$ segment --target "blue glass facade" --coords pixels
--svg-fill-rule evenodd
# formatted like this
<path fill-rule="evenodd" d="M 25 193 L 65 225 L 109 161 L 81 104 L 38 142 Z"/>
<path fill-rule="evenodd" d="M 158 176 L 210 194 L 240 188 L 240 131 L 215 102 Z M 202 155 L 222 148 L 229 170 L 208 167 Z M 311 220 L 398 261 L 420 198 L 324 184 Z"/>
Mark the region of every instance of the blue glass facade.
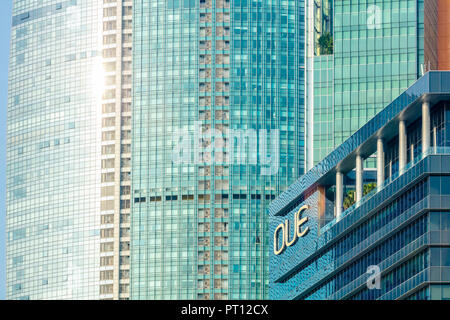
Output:
<path fill-rule="evenodd" d="M 297 181 L 269 206 L 271 244 L 270 271 L 270 299 L 449 299 L 450 263 L 447 248 L 450 242 L 450 230 L 448 226 L 450 215 L 450 190 L 448 186 L 450 170 L 450 150 L 447 138 L 450 133 L 449 72 L 429 72 L 415 83 L 316 166 Z M 377 139 L 384 140 L 383 160 L 377 171 L 385 173 L 375 188 L 340 214 L 337 208 L 339 202 L 337 173 L 351 174 L 356 156 L 370 157 L 376 150 L 378 158 Z M 380 271 L 380 288 L 373 288 L 368 284 L 370 269 Z M 309 219 L 298 229 L 291 226 L 296 220 L 295 214 L 305 205 L 309 206 L 301 214 Z M 426 133 L 426 117 L 421 116 L 420 108 L 426 100 L 429 104 L 430 130 Z M 287 247 L 295 232 L 307 228 L 308 232 Z M 406 122 L 407 139 L 400 137 L 401 121 Z M 422 147 L 427 135 L 431 137 L 431 142 L 424 153 Z M 402 145 L 408 153 L 402 166 Z M 274 252 L 282 247 L 284 239 L 285 247 L 281 253 Z M 345 184 L 348 180 L 344 177 L 344 188 L 354 188 Z"/>
<path fill-rule="evenodd" d="M 313 106 L 308 106 L 314 114 L 313 124 L 315 135 L 311 143 L 314 154 L 313 164 L 316 164 L 351 135 L 428 70 L 437 70 L 437 2 L 433 0 L 428 1 L 418 0 L 386 0 L 380 1 L 351 0 L 332 2 L 332 21 L 333 53 L 326 58 L 332 66 L 333 73 L 324 84 L 324 54 L 316 51 L 314 67 L 314 77 L 315 89 Z M 326 91 L 333 92 L 333 98 L 324 106 Z M 320 30 L 315 25 L 314 32 Z"/>
<path fill-rule="evenodd" d="M 13 6 L 12 35 L 9 76 L 7 147 L 7 215 L 6 219 L 7 269 L 7 299 L 97 299 L 99 295 L 100 232 L 99 228 L 100 190 L 100 148 L 101 129 L 99 95 L 100 71 L 102 66 L 100 58 L 101 2 L 94 0 L 44 1 L 16 0 Z"/>
<path fill-rule="evenodd" d="M 268 296 L 267 205 L 303 173 L 304 163 L 303 97 L 304 85 L 304 5 L 302 1 L 239 0 L 163 1 L 138 0 L 134 2 L 133 93 L 131 268 L 131 299 L 260 299 Z M 270 146 L 270 155 L 261 153 L 261 142 Z M 245 140 L 242 145 L 232 144 L 241 138 Z M 268 164 L 266 157 L 275 161 Z"/>
<path fill-rule="evenodd" d="M 334 40 L 335 45 L 334 56 L 334 112 L 335 126 L 334 130 L 335 146 L 339 145 L 364 124 L 386 105 L 407 88 L 421 75 L 420 67 L 424 60 L 423 21 L 424 17 L 423 0 L 409 0 L 401 1 L 391 0 L 376 2 L 361 0 L 353 0 L 346 2 L 335 1 L 334 6 Z"/>

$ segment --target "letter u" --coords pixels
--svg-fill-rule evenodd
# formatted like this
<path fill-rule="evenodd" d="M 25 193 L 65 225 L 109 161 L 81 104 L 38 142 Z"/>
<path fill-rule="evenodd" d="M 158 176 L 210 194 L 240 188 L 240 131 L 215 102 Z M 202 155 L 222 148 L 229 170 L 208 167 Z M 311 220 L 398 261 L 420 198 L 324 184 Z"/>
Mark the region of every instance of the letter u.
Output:
<path fill-rule="evenodd" d="M 290 234 L 289 222 L 287 219 L 285 222 L 285 236 L 286 246 L 288 247 L 294 244 L 297 239 L 297 233 L 294 229 L 293 236 L 293 237 L 291 241 L 289 241 L 289 232 Z"/>

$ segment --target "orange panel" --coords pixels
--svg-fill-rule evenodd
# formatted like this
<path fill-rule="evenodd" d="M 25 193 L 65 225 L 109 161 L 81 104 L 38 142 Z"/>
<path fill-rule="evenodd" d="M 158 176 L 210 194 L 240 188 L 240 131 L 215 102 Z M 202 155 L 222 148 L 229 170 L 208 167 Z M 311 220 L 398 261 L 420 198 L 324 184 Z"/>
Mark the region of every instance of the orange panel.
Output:
<path fill-rule="evenodd" d="M 450 0 L 439 0 L 438 3 L 438 66 L 439 70 L 450 70 Z"/>

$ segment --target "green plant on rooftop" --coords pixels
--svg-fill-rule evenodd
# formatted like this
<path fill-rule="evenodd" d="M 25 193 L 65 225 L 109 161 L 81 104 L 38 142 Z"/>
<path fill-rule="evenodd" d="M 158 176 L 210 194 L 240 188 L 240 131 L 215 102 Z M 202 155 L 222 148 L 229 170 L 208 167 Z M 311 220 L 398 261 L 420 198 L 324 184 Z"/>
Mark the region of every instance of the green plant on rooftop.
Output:
<path fill-rule="evenodd" d="M 327 32 L 323 34 L 318 38 L 318 45 L 320 49 L 320 54 L 323 55 L 328 55 L 333 54 L 333 39 L 331 33 Z"/>
<path fill-rule="evenodd" d="M 353 205 L 356 201 L 356 195 L 355 190 L 349 190 L 344 198 L 343 202 L 343 206 L 344 210 L 346 210 Z M 363 187 L 363 196 L 367 195 L 368 194 L 377 187 L 375 182 L 370 182 L 372 183 L 365 184 Z"/>

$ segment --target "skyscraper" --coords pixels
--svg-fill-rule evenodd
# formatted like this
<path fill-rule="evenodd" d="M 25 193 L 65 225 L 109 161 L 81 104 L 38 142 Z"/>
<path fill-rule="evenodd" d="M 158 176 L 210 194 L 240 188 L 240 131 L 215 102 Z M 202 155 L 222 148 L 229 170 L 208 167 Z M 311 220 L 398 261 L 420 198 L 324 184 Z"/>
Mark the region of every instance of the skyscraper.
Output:
<path fill-rule="evenodd" d="M 270 297 L 274 299 L 337 300 L 448 300 L 450 296 L 450 175 L 450 138 L 450 71 L 429 71 L 389 104 L 315 167 L 310 170 L 269 206 L 271 242 Z M 376 181 L 365 184 L 367 173 L 361 169 L 362 160 L 372 155 L 376 157 Z M 356 169 L 356 185 L 348 176 Z"/>
<path fill-rule="evenodd" d="M 47 1 L 45 5 L 34 1 L 14 1 L 9 81 L 7 155 L 7 296 L 11 299 L 58 299 L 98 298 L 100 244 L 99 239 L 99 188 L 100 176 L 99 171 L 100 123 L 96 121 L 100 114 L 96 106 L 99 98 L 96 93 L 101 61 L 98 49 L 101 17 L 97 13 L 99 9 L 99 1 Z"/>
<path fill-rule="evenodd" d="M 102 112 L 101 188 L 100 209 L 101 235 L 100 254 L 100 299 L 129 299 L 130 245 L 131 165 L 131 134 L 132 90 L 132 0 L 104 0 L 102 15 L 103 19 L 102 32 L 103 83 L 101 108 Z"/>
<path fill-rule="evenodd" d="M 316 164 L 360 127 L 428 70 L 447 70 L 448 43 L 445 28 L 448 24 L 448 2 L 436 0 L 427 1 L 419 0 L 398 1 L 394 0 L 374 1 L 361 0 L 339 1 L 324 0 L 316 1 L 309 1 L 314 18 L 314 23 L 309 25 L 308 32 L 314 42 L 315 53 L 307 67 L 312 70 L 306 82 L 314 89 L 310 93 L 307 106 L 307 130 L 313 134 L 307 142 L 308 168 Z M 320 37 L 327 33 L 331 33 L 333 42 L 330 50 L 321 50 Z M 332 24 L 327 22 L 331 10 Z"/>
<path fill-rule="evenodd" d="M 7 287 L 9 298 L 126 299 L 256 299 L 268 297 L 268 247 L 267 205 L 293 182 L 427 70 L 448 67 L 448 6 L 445 1 L 293 0 L 15 0 L 14 4 L 8 112 L 7 233 Z M 374 165 L 371 157 L 363 167 Z"/>
<path fill-rule="evenodd" d="M 134 0 L 132 192 L 131 221 L 131 298 L 136 299 L 258 299 L 267 297 L 268 288 L 267 275 L 268 270 L 267 205 L 304 171 L 303 95 L 304 87 L 304 5 L 302 1 L 236 0 L 180 0 L 160 1 Z"/>
<path fill-rule="evenodd" d="M 107 299 L 128 297 L 129 246 L 130 162 L 132 9 L 131 1 L 111 0 L 62 0 L 41 1 L 24 0 L 14 1 L 9 82 L 7 160 L 7 295 L 8 299 Z"/>
<path fill-rule="evenodd" d="M 7 294 L 9 299 L 70 299 L 187 298 L 198 299 L 267 298 L 268 251 L 266 206 L 303 172 L 304 164 L 303 96 L 304 76 L 304 5 L 298 1 L 198 0 L 149 1 L 107 0 L 50 0 L 45 3 L 27 0 L 14 1 L 8 110 L 7 235 Z"/>

